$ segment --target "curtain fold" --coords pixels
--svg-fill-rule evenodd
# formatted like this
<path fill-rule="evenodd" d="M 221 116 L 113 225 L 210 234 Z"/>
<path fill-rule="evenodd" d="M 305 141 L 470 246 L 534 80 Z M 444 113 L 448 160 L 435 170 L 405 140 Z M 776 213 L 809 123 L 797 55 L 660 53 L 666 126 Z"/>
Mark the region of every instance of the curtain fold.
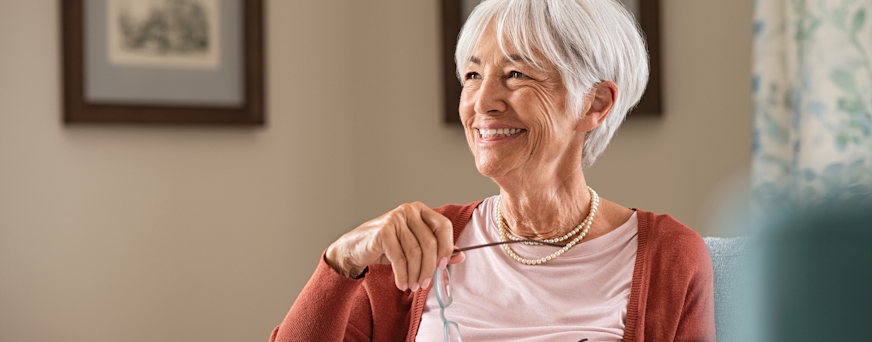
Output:
<path fill-rule="evenodd" d="M 835 200 L 860 200 L 872 198 L 872 58 L 872 22 L 872 0 L 755 0 L 753 75 L 753 112 L 752 215 L 762 215 L 785 203 L 812 205 Z"/>

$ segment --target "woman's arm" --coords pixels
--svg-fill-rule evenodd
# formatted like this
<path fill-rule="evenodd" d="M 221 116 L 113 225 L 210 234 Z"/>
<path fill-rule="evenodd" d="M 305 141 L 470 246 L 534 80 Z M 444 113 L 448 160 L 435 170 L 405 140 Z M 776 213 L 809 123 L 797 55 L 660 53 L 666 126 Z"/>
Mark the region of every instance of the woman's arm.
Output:
<path fill-rule="evenodd" d="M 369 303 L 363 285 L 364 279 L 353 279 L 340 275 L 326 263 L 323 255 L 316 270 L 281 324 L 275 328 L 270 338 L 270 342 L 309 341 L 368 341 L 370 337 L 364 327 L 372 325 L 372 318 L 367 316 Z"/>
<path fill-rule="evenodd" d="M 634 290 L 631 294 L 627 326 L 624 341 L 715 341 L 713 281 L 713 272 L 711 260 L 707 247 L 699 234 L 668 215 L 658 215 L 648 212 L 637 210 L 639 221 L 639 247 L 633 282 Z"/>
<path fill-rule="evenodd" d="M 696 254 L 696 269 L 689 281 L 682 311 L 675 337 L 675 341 L 715 341 L 716 337 L 714 321 L 714 305 L 713 272 L 710 256 L 704 244 L 701 250 L 698 246 L 692 253 Z"/>
<path fill-rule="evenodd" d="M 391 330 L 402 324 L 408 329 L 409 320 L 408 313 L 395 308 L 399 303 L 411 300 L 411 295 L 403 297 L 404 292 L 427 288 L 438 261 L 452 264 L 462 261 L 462 254 L 452 256 L 454 231 L 452 222 L 442 214 L 444 208 L 433 210 L 418 202 L 403 205 L 350 231 L 331 244 L 322 256 L 319 266 L 295 302 L 282 324 L 273 331 L 270 341 L 369 341 L 372 337 L 374 324 Z M 387 309 L 378 307 L 380 322 L 374 323 L 372 304 L 388 304 Z M 369 268 L 370 272 L 362 275 Z"/>

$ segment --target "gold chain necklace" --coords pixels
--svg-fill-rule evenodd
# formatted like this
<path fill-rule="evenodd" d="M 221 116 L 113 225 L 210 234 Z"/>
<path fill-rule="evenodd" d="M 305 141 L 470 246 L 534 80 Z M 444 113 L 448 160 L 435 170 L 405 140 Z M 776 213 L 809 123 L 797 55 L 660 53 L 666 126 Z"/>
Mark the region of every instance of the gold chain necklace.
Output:
<path fill-rule="evenodd" d="M 563 236 L 558 238 L 542 240 L 546 242 L 560 242 L 566 240 L 580 231 L 580 234 L 559 250 L 545 257 L 538 259 L 528 259 L 521 257 L 514 252 L 508 244 L 504 244 L 503 247 L 510 257 L 521 263 L 529 265 L 538 265 L 551 260 L 561 255 L 580 242 L 588 232 L 595 216 L 599 203 L 599 199 L 598 195 L 592 188 L 588 187 L 591 197 L 591 203 L 589 212 L 586 218 L 575 229 Z M 500 232 L 500 238 L 503 243 L 509 239 L 516 240 L 525 240 L 525 238 L 512 234 L 505 228 L 503 219 L 501 215 L 500 202 L 501 197 L 497 197 L 494 213 L 494 219 L 497 223 L 498 228 Z"/>

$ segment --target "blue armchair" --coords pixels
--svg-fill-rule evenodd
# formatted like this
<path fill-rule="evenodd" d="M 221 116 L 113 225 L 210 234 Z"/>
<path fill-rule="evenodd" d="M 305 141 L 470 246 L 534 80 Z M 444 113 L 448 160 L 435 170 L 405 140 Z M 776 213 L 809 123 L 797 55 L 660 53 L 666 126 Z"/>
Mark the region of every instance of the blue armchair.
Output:
<path fill-rule="evenodd" d="M 747 294 L 740 290 L 739 284 L 743 284 L 751 262 L 751 238 L 747 237 L 726 238 L 710 237 L 705 237 L 704 240 L 709 250 L 712 260 L 714 275 L 715 320 L 718 342 L 738 341 L 742 332 L 738 330 L 741 324 L 737 321 L 743 317 L 737 313 L 741 306 L 748 302 Z"/>

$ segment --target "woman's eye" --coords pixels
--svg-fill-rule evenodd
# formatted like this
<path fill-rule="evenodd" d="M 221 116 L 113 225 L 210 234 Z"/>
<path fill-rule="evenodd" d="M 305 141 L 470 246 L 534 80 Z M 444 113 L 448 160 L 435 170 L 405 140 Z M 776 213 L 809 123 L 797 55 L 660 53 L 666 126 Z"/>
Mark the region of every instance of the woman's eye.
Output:
<path fill-rule="evenodd" d="M 480 74 L 479 74 L 475 72 L 470 72 L 466 74 L 465 77 L 466 80 L 479 79 L 481 78 Z"/>
<path fill-rule="evenodd" d="M 512 78 L 523 78 L 528 77 L 524 74 L 516 71 L 512 71 L 509 73 L 509 77 Z"/>

